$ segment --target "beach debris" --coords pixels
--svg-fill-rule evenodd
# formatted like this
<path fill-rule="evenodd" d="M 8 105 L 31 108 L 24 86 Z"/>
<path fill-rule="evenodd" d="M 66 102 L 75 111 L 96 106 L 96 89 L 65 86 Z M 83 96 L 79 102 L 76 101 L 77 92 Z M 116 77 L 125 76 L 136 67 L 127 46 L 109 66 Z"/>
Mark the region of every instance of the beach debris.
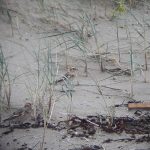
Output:
<path fill-rule="evenodd" d="M 115 133 L 119 134 L 123 132 L 127 133 L 125 134 L 129 134 L 136 135 L 134 134 L 146 135 L 144 134 L 149 135 L 150 133 L 150 113 L 148 112 L 141 114 L 136 116 L 136 118 L 132 117 L 124 116 L 126 117 L 114 117 L 106 115 L 90 115 L 86 117 L 71 116 L 70 119 L 58 122 L 59 123 L 47 123 L 46 125 L 48 129 L 60 131 L 62 130 L 66 130 L 66 136 L 63 136 L 63 139 L 69 136 L 72 138 L 74 137 L 87 138 L 91 137 L 95 135 L 98 129 L 100 129 L 108 133 Z M 44 120 L 40 120 L 42 121 L 38 124 L 36 122 L 34 123 L 30 123 L 16 124 L 10 127 L 13 129 L 17 128 L 22 129 L 33 128 L 44 127 Z M 4 125 L 3 128 L 5 127 Z"/>
<path fill-rule="evenodd" d="M 27 143 L 24 143 L 20 146 L 22 147 L 17 148 L 17 150 L 27 150 L 28 149 L 29 150 Z"/>
<path fill-rule="evenodd" d="M 142 103 L 142 101 L 131 100 L 126 103 L 123 102 L 122 104 L 117 104 L 113 106 L 115 107 L 129 107 L 127 106 L 131 103 Z"/>
<path fill-rule="evenodd" d="M 150 109 L 150 102 L 145 102 L 141 103 L 129 103 L 128 106 L 129 109 Z"/>
<path fill-rule="evenodd" d="M 134 114 L 137 116 L 141 116 L 142 115 L 142 111 L 138 110 L 137 111 L 136 110 Z"/>
<path fill-rule="evenodd" d="M 81 119 L 83 118 L 75 117 L 71 118 L 70 128 L 68 130 L 69 135 L 70 134 L 72 134 L 72 137 L 77 136 L 83 136 L 87 137 L 95 134 L 97 128 L 101 128 L 101 130 L 102 130 L 109 133 L 122 133 L 123 131 L 129 134 L 149 134 L 150 132 L 150 114 L 148 113 L 144 114 L 146 115 L 142 115 L 142 117 L 137 118 L 137 119 L 129 117 L 114 117 L 99 115 L 101 116 L 86 116 L 88 117 Z M 82 134 L 76 134 L 80 131 L 82 131 Z M 70 131 L 71 129 L 71 132 L 69 132 Z M 91 122 L 93 123 L 90 123 Z"/>
<path fill-rule="evenodd" d="M 150 142 L 150 137 L 148 134 L 147 136 L 145 135 L 143 136 L 142 136 L 138 138 L 128 138 L 114 139 L 107 139 L 103 141 L 103 143 L 107 143 L 116 142 L 127 142 L 134 141 L 138 143 L 145 142 Z"/>
<path fill-rule="evenodd" d="M 6 135 L 13 132 L 15 130 L 12 128 L 10 128 L 6 131 L 2 132 L 2 135 Z"/>
<path fill-rule="evenodd" d="M 137 118 L 129 117 L 128 116 L 124 117 L 113 117 L 101 115 L 93 116 L 87 116 L 86 118 L 82 118 L 75 116 L 74 116 L 69 120 L 64 122 L 64 126 L 60 128 L 60 122 L 56 125 L 51 128 L 59 130 L 63 129 L 67 129 L 67 134 L 68 134 L 72 137 L 87 137 L 85 138 L 92 136 L 96 133 L 97 129 L 99 128 L 104 131 L 108 133 L 120 133 L 124 132 L 128 134 L 149 134 L 150 132 L 150 113 L 146 113 Z M 62 121 L 61 122 L 62 124 Z"/>
<path fill-rule="evenodd" d="M 82 145 L 82 146 L 78 148 L 68 149 L 71 150 L 102 150 L 105 149 L 101 146 L 97 145 L 92 145 L 88 146 Z"/>

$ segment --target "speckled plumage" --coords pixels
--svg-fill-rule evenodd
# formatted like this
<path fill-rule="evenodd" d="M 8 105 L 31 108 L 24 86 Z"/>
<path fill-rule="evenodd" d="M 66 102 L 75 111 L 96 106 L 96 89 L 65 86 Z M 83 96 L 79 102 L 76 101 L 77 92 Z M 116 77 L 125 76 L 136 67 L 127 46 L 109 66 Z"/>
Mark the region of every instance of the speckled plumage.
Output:
<path fill-rule="evenodd" d="M 19 109 L 7 118 L 2 121 L 5 122 L 9 121 L 11 123 L 22 123 L 31 117 L 32 109 L 32 105 L 30 103 L 26 103 L 24 107 Z"/>
<path fill-rule="evenodd" d="M 67 81 L 67 80 L 71 80 L 75 78 L 77 69 L 74 67 L 69 67 L 67 73 L 65 74 L 59 79 L 55 81 L 55 84 L 61 83 Z"/>

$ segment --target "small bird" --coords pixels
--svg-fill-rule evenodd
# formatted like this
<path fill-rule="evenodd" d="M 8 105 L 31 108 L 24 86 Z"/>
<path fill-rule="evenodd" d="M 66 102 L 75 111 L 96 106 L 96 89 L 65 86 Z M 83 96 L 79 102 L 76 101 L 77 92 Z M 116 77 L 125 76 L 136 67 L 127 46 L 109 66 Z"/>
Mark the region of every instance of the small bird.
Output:
<path fill-rule="evenodd" d="M 63 75 L 60 79 L 56 80 L 55 83 L 56 84 L 69 81 L 70 79 L 70 81 L 74 79 L 76 77 L 77 73 L 76 73 L 78 69 L 74 67 L 68 67 L 67 69 L 67 73 Z"/>
<path fill-rule="evenodd" d="M 19 109 L 6 119 L 3 120 L 3 122 L 5 122 L 9 121 L 11 123 L 19 123 L 19 124 L 24 122 L 30 118 L 31 118 L 31 116 L 33 109 L 32 111 L 32 107 L 31 103 L 27 103 L 23 106 L 25 107 Z"/>

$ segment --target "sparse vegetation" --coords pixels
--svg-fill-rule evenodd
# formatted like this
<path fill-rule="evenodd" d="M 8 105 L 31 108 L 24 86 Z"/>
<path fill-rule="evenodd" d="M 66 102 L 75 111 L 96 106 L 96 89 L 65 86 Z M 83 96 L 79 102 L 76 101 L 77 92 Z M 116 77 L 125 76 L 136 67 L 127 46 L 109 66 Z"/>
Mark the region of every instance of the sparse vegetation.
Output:
<path fill-rule="evenodd" d="M 126 9 L 125 0 L 118 0 L 114 2 L 117 4 L 117 5 L 115 9 L 114 10 L 112 17 L 114 17 L 118 15 L 122 14 L 126 12 Z"/>
<path fill-rule="evenodd" d="M 150 51 L 149 32 L 150 23 L 149 13 L 150 5 L 148 1 L 141 2 L 133 0 L 122 0 L 104 1 L 98 1 L 86 0 L 70 1 L 62 0 L 62 2 L 57 1 L 39 0 L 34 0 L 26 2 L 13 0 L 12 2 L 5 0 L 0 0 L 1 13 L 0 16 L 0 30 L 2 27 L 2 32 L 0 32 L 0 41 L 5 47 L 0 46 L 0 117 L 1 123 L 6 114 L 2 113 L 5 105 L 8 109 L 13 104 L 23 105 L 27 102 L 32 103 L 33 115 L 28 123 L 34 128 L 43 127 L 41 132 L 35 145 L 31 142 L 32 147 L 43 150 L 46 144 L 50 141 L 47 136 L 53 140 L 52 135 L 48 135 L 48 128 L 59 130 L 62 128 L 66 129 L 69 135 L 81 135 L 78 130 L 74 133 L 69 133 L 75 130 L 77 125 L 72 127 L 76 122 L 85 124 L 86 131 L 90 132 L 90 128 L 95 130 L 88 135 L 81 138 L 90 142 L 94 139 L 88 139 L 90 134 L 93 136 L 96 132 L 96 128 L 101 125 L 91 120 L 78 119 L 85 115 L 97 114 L 101 116 L 106 113 L 108 131 L 116 128 L 113 124 L 117 115 L 122 116 L 127 114 L 134 115 L 125 108 L 129 102 L 145 100 L 145 96 L 148 92 L 149 80 L 149 49 Z M 67 140 L 72 142 L 66 134 L 61 140 L 59 138 L 59 144 L 54 143 L 56 150 L 61 149 L 62 140 Z M 76 69 L 77 74 L 69 74 L 71 67 Z M 116 107 L 116 103 L 123 108 L 121 111 Z M 11 25 L 11 32 L 13 36 L 10 36 L 8 27 Z M 18 20 L 18 13 L 22 14 Z M 80 114 L 81 117 L 72 117 Z M 11 58 L 8 65 L 7 59 Z M 14 78 L 12 83 L 10 76 Z M 139 6 L 138 3 L 145 4 Z M 132 7 L 136 5 L 138 9 Z M 9 22 L 5 22 L 6 17 Z M 87 121 L 89 125 L 86 129 Z M 122 124 L 120 128 L 125 128 Z M 57 126 L 55 121 L 59 122 Z M 66 126 L 64 127 L 64 121 Z M 75 118 L 75 120 L 70 119 Z"/>
<path fill-rule="evenodd" d="M 11 92 L 11 86 L 9 73 L 8 68 L 8 63 L 6 61 L 2 48 L 1 44 L 0 47 L 0 96 L 1 110 L 2 108 L 2 107 L 5 103 L 9 109 L 10 108 Z"/>

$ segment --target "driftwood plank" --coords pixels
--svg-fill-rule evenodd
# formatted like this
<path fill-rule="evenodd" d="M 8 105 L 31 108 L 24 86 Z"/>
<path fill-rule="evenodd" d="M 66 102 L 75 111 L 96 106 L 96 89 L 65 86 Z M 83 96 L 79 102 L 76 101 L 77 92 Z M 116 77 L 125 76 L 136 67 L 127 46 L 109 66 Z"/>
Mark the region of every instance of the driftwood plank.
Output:
<path fill-rule="evenodd" d="M 150 102 L 146 102 L 142 103 L 129 103 L 128 106 L 129 109 L 150 109 Z"/>

